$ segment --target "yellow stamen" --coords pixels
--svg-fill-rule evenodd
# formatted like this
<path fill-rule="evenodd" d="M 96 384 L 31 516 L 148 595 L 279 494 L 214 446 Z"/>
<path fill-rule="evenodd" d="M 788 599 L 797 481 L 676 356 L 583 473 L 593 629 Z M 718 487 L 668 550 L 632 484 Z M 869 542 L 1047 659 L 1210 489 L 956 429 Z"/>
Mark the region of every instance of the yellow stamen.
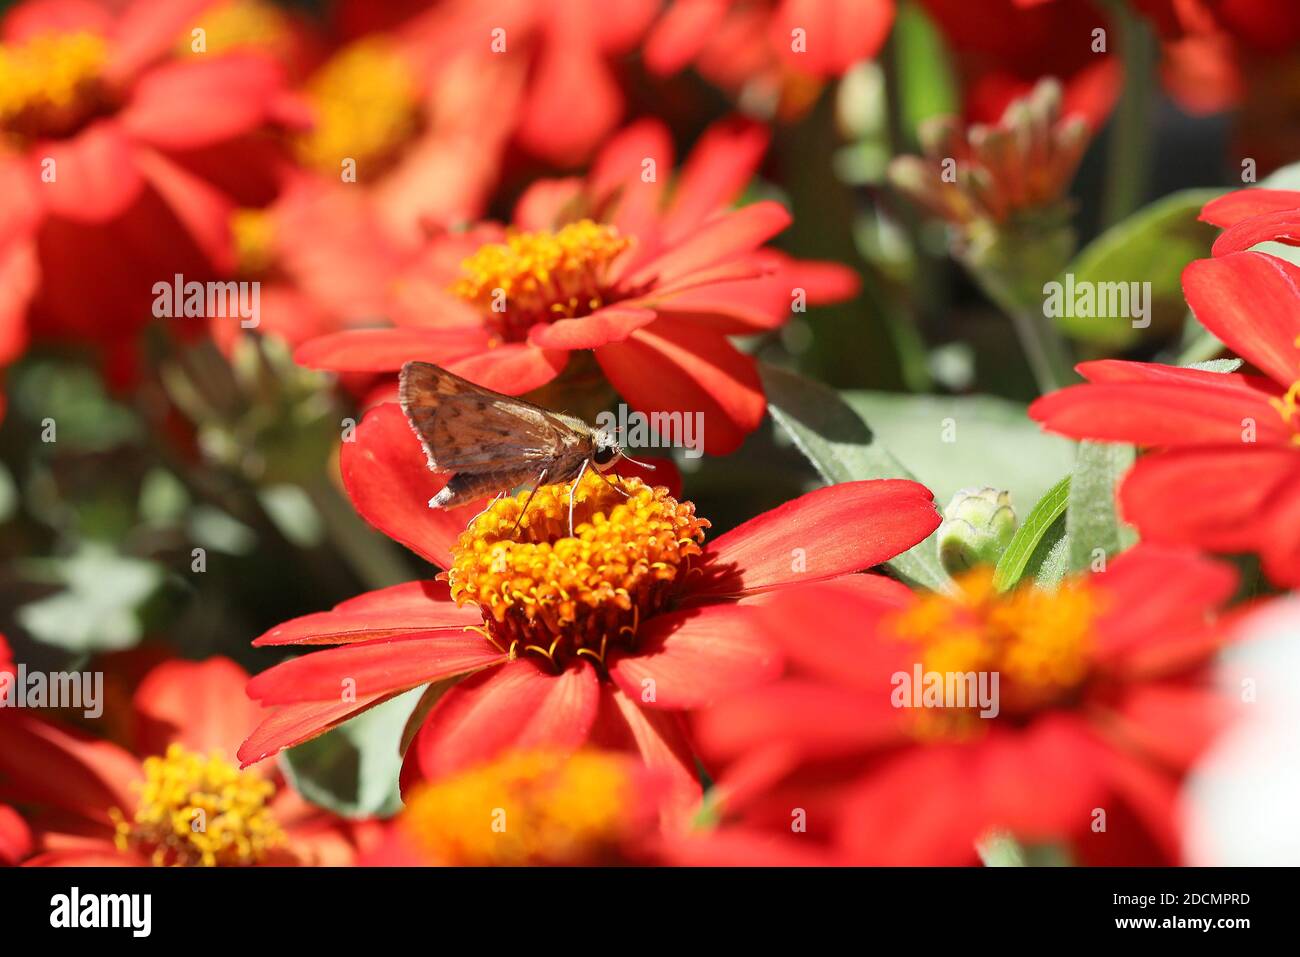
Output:
<path fill-rule="evenodd" d="M 485 244 L 462 263 L 463 278 L 452 287 L 455 294 L 478 307 L 512 339 L 521 338 L 534 323 L 586 315 L 607 304 L 610 267 L 634 241 L 620 234 L 616 228 L 586 219 L 568 224 L 555 232 L 511 232 L 504 243 Z"/>
<path fill-rule="evenodd" d="M 345 158 L 355 160 L 358 178 L 371 175 L 389 165 L 419 128 L 418 88 L 410 67 L 400 55 L 379 39 L 365 39 L 350 45 L 324 65 L 309 82 L 306 91 L 316 110 L 316 125 L 297 139 L 297 153 L 303 162 L 323 172 L 338 176 Z"/>
<path fill-rule="evenodd" d="M 510 754 L 493 762 L 415 790 L 399 820 L 399 827 L 420 855 L 431 863 L 450 866 L 506 866 L 616 863 L 618 850 L 636 819 L 631 809 L 637 800 L 623 760 L 597 752 L 580 752 L 569 757 L 548 753 L 527 752 Z"/>
<path fill-rule="evenodd" d="M 0 128 L 22 138 L 70 135 L 107 105 L 107 93 L 103 81 L 103 69 L 107 59 L 107 47 L 102 37 L 86 32 L 61 34 L 42 34 L 20 45 L 0 44 Z"/>
<path fill-rule="evenodd" d="M 999 673 L 1000 712 L 1020 715 L 1067 698 L 1087 677 L 1090 659 L 1092 627 L 1098 613 L 1099 595 L 1082 579 L 1068 580 L 1054 591 L 1027 584 L 1009 593 L 999 593 L 993 582 L 993 570 L 983 566 L 959 576 L 955 594 L 928 594 L 893 619 L 891 628 L 898 639 L 915 643 L 923 671 L 944 674 Z M 930 729 L 939 724 L 945 731 L 974 726 L 964 718 L 974 718 L 976 709 L 972 708 L 955 717 L 951 712 L 917 714 L 920 723 Z"/>
<path fill-rule="evenodd" d="M 252 208 L 242 208 L 234 211 L 229 221 L 236 254 L 237 269 L 242 276 L 265 276 L 274 265 L 274 247 L 275 227 L 274 220 L 266 211 Z"/>
<path fill-rule="evenodd" d="M 293 37 L 288 18 L 273 5 L 262 0 L 229 0 L 206 11 L 199 20 L 198 27 L 204 31 L 202 49 L 195 49 L 196 38 L 188 31 L 177 45 L 180 52 L 204 55 L 246 49 L 253 49 L 286 58 L 291 55 Z"/>
<path fill-rule="evenodd" d="M 122 850 L 134 850 L 148 855 L 155 866 L 232 866 L 257 864 L 286 839 L 266 805 L 276 789 L 254 772 L 239 770 L 216 753 L 205 758 L 174 742 L 163 757 L 150 757 L 143 762 L 144 779 L 138 786 L 141 798 L 133 816 L 129 819 L 116 807 L 110 813 L 116 824 L 116 844 Z"/>
<path fill-rule="evenodd" d="M 663 487 L 651 488 L 635 478 L 617 479 L 630 497 L 624 498 L 603 476 L 587 472 L 575 492 L 574 534 L 569 536 L 569 497 L 572 483 L 540 487 L 520 520 L 528 492 L 495 501 L 460 535 L 447 576 L 456 603 L 474 602 L 483 610 L 484 624 L 499 646 L 535 653 L 562 669 L 571 657 L 583 653 L 602 662 L 609 641 L 632 644 L 639 622 L 667 607 L 692 558 L 699 555 L 708 521 L 695 517 L 693 503 L 676 501 Z"/>

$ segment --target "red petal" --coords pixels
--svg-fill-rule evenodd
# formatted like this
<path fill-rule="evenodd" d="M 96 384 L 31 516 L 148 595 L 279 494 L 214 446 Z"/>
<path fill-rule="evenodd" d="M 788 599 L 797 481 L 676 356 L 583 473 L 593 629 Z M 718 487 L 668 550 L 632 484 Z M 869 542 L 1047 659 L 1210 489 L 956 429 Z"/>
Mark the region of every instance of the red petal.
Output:
<path fill-rule="evenodd" d="M 144 183 L 137 166 L 132 144 L 117 121 L 105 120 L 93 124 L 77 135 L 67 140 L 47 141 L 35 145 L 29 155 L 35 166 L 31 174 L 44 187 L 40 193 L 47 211 L 77 223 L 103 223 L 123 213 L 138 197 Z M 48 183 L 40 180 L 40 164 L 47 159 L 53 160 L 54 181 Z"/>
<path fill-rule="evenodd" d="M 941 523 L 929 490 L 912 480 L 889 479 L 852 482 L 815 490 L 748 521 L 708 544 L 704 581 L 692 587 L 693 595 L 739 594 L 793 582 L 809 582 L 862 570 L 890 559 L 928 537 Z"/>
<path fill-rule="evenodd" d="M 0 777 L 16 798 L 54 807 L 100 824 L 110 824 L 109 809 L 134 807 L 137 798 L 131 787 L 142 776 L 139 760 L 115 744 L 59 727 L 50 722 L 34 720 L 23 712 L 13 712 L 0 719 Z"/>
<path fill-rule="evenodd" d="M 668 7 L 647 38 L 642 56 L 650 70 L 661 75 L 672 74 L 682 69 L 702 51 L 723 19 L 727 9 L 726 0 L 679 0 Z"/>
<path fill-rule="evenodd" d="M 873 57 L 883 45 L 893 23 L 894 0 L 783 0 L 773 16 L 771 28 L 771 44 L 789 68 L 800 73 L 821 77 L 840 76 L 857 61 Z M 803 30 L 807 41 L 803 51 L 795 51 L 792 42 L 792 31 L 796 28 Z"/>
<path fill-rule="evenodd" d="M 149 72 L 137 83 L 132 98 L 119 116 L 126 131 L 141 140 L 164 149 L 191 149 L 222 142 L 254 130 L 267 120 L 267 111 L 282 83 L 281 71 L 273 60 L 259 55 L 231 54 L 216 56 L 197 56 L 170 63 Z"/>
<path fill-rule="evenodd" d="M 1244 220 L 1287 210 L 1300 209 L 1300 191 L 1255 188 L 1238 190 L 1212 200 L 1203 207 L 1199 219 L 1223 228 L 1231 227 Z"/>
<path fill-rule="evenodd" d="M 459 607 L 451 600 L 448 584 L 438 581 L 415 581 L 373 591 L 341 603 L 331 610 L 298 617 L 273 628 L 253 641 L 254 646 L 268 646 L 298 644 L 336 644 L 377 639 L 440 629 L 461 630 L 467 625 L 478 625 L 483 618 L 476 607 Z"/>
<path fill-rule="evenodd" d="M 193 174 L 160 153 L 142 148 L 135 153 L 138 167 L 145 179 L 163 199 L 217 271 L 227 273 L 236 269 L 235 252 L 229 224 L 234 205 L 230 199 L 201 178 Z"/>
<path fill-rule="evenodd" d="M 1166 451 L 1141 457 L 1120 486 L 1119 499 L 1124 518 L 1138 527 L 1144 539 L 1171 545 L 1192 545 L 1214 550 L 1231 551 L 1254 550 L 1275 531 L 1267 511 L 1280 490 L 1293 485 L 1300 474 L 1300 454 L 1291 448 L 1254 447 L 1240 444 Z"/>
<path fill-rule="evenodd" d="M 1300 208 L 1248 219 L 1229 228 L 1216 239 L 1212 247 L 1212 255 L 1217 257 L 1231 253 L 1245 251 L 1262 242 L 1274 241 L 1293 246 L 1300 245 Z"/>
<path fill-rule="evenodd" d="M 1288 443 L 1291 433 L 1263 391 L 1232 381 L 1156 381 L 1153 377 L 1145 381 L 1095 383 L 1069 387 L 1037 399 L 1028 409 L 1029 416 L 1042 424 L 1045 429 L 1075 438 L 1127 442 L 1145 446 L 1189 445 L 1215 443 L 1241 444 L 1245 427 L 1253 420 L 1258 441 L 1264 444 Z"/>
<path fill-rule="evenodd" d="M 586 742 L 598 708 L 599 683 L 593 669 L 584 662 L 566 668 L 560 675 L 546 673 L 532 660 L 519 660 L 473 675 L 451 688 L 436 704 L 412 745 L 422 776 L 429 780 L 490 760 L 508 750 L 539 749 L 572 750 Z"/>
<path fill-rule="evenodd" d="M 683 238 L 716 212 L 729 206 L 738 198 L 755 174 L 770 140 L 770 134 L 766 126 L 747 118 L 735 117 L 717 121 L 702 134 L 686 160 L 677 179 L 670 205 L 665 215 L 663 229 L 665 240 L 671 243 Z"/>
<path fill-rule="evenodd" d="M 718 334 L 662 320 L 647 328 L 636 331 L 629 339 L 601 347 L 594 353 L 606 376 L 632 407 L 644 413 L 666 412 L 684 415 L 702 414 L 703 449 L 709 454 L 725 454 L 735 450 L 749 433 L 756 429 L 765 412 L 765 400 L 753 359 L 739 352 Z"/>
<path fill-rule="evenodd" d="M 478 634 L 418 633 L 399 637 L 381 639 L 310 653 L 279 664 L 248 681 L 247 695 L 268 705 L 338 701 L 345 694 L 367 697 L 392 694 L 434 681 L 467 673 L 504 661 L 507 657 Z"/>
<path fill-rule="evenodd" d="M 619 688 L 604 684 L 601 688 L 599 711 L 591 731 L 592 746 L 635 752 L 649 769 L 664 775 L 670 792 L 664 808 L 664 822 L 671 827 L 685 823 L 688 815 L 697 807 L 701 792 L 693 754 L 680 714 L 640 706 Z"/>
<path fill-rule="evenodd" d="M 132 700 L 140 723 L 137 733 L 137 749 L 144 755 L 162 754 L 170 743 L 177 742 L 202 755 L 217 750 L 232 759 L 244 737 L 257 724 L 261 710 L 247 698 L 244 691 L 248 676 L 242 667 L 225 657 L 215 657 L 199 662 L 175 660 L 160 663 L 143 678 Z"/>
<path fill-rule="evenodd" d="M 762 610 L 724 602 L 657 616 L 642 624 L 635 653 L 616 653 L 609 666 L 609 675 L 626 694 L 652 708 L 687 709 L 704 707 L 719 698 L 774 678 L 780 671 L 781 659 L 765 630 Z"/>
<path fill-rule="evenodd" d="M 237 755 L 243 767 L 259 762 L 284 750 L 319 736 L 385 700 L 386 696 L 377 695 L 366 698 L 362 697 L 354 702 L 315 702 L 276 707 L 253 731 L 240 747 Z"/>
<path fill-rule="evenodd" d="M 446 476 L 439 476 L 427 469 L 427 457 L 399 406 L 389 403 L 372 408 L 357 427 L 352 441 L 342 443 L 340 465 L 344 485 L 356 509 L 369 523 L 439 567 L 450 568 L 450 549 L 477 510 L 473 504 L 453 509 L 430 509 L 427 502 L 446 484 Z"/>
<path fill-rule="evenodd" d="M 1192 261 L 1183 272 L 1183 285 L 1187 300 L 1198 320 L 1224 343 L 1285 387 L 1300 378 L 1300 349 L 1295 342 L 1300 335 L 1300 269 L 1276 257 L 1245 251 L 1213 259 Z"/>
<path fill-rule="evenodd" d="M 14 866 L 25 858 L 31 853 L 33 846 L 31 833 L 23 819 L 12 807 L 0 803 L 0 866 Z"/>
<path fill-rule="evenodd" d="M 478 354 L 488 348 L 487 330 L 442 329 L 398 327 L 394 328 L 349 330 L 319 337 L 306 342 L 295 351 L 294 358 L 297 363 L 312 368 L 343 372 L 396 372 L 409 360 L 422 360 L 445 366 L 457 360 Z"/>
<path fill-rule="evenodd" d="M 504 345 L 447 363 L 448 370 L 481 386 L 510 395 L 519 395 L 541 387 L 554 380 L 564 368 L 568 359 L 567 351 L 543 349 L 531 344 L 519 343 Z"/>
<path fill-rule="evenodd" d="M 113 77 L 122 80 L 167 54 L 171 54 L 182 40 L 189 40 L 191 28 L 199 24 L 201 12 L 212 4 L 212 0 L 131 0 L 120 13 L 112 29 L 111 57 L 109 71 Z"/>
<path fill-rule="evenodd" d="M 13 6 L 3 16 L 3 39 L 5 43 L 22 44 L 40 35 L 65 33 L 88 32 L 103 36 L 107 35 L 112 26 L 112 18 L 105 5 L 89 0 L 30 0 Z"/>
<path fill-rule="evenodd" d="M 529 332 L 528 340 L 531 344 L 543 349 L 572 350 L 591 349 L 627 339 L 633 332 L 648 325 L 657 318 L 654 310 L 616 305 L 600 309 L 587 316 L 534 325 Z"/>
<path fill-rule="evenodd" d="M 753 251 L 788 226 L 792 219 L 785 207 L 773 201 L 762 201 L 731 211 L 722 212 L 700 225 L 691 235 L 642 266 L 622 284 L 634 288 L 653 283 L 661 286 L 691 273 Z"/>

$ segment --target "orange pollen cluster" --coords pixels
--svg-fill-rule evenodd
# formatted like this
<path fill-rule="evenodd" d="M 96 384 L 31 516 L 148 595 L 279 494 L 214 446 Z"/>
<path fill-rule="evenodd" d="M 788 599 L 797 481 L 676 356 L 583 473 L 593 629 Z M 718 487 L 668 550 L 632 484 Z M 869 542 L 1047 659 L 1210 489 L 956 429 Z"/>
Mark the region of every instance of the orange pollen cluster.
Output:
<path fill-rule="evenodd" d="M 1270 402 L 1282 418 L 1284 423 L 1294 431 L 1291 440 L 1293 444 L 1300 445 L 1300 432 L 1297 428 L 1297 416 L 1300 412 L 1300 380 L 1296 380 L 1289 388 L 1285 394 L 1279 398 L 1271 398 Z M 1300 336 L 1293 343 L 1300 350 Z"/>
<path fill-rule="evenodd" d="M 41 34 L 21 44 L 0 44 L 0 129 L 21 140 L 71 135 L 108 107 L 108 92 L 103 73 L 109 51 L 104 39 L 87 31 L 61 34 Z"/>
<path fill-rule="evenodd" d="M 1005 594 L 996 589 L 991 568 L 979 567 L 959 576 L 956 594 L 927 594 L 890 622 L 896 638 L 916 644 L 923 672 L 943 675 L 998 674 L 998 713 L 1011 716 L 1020 715 L 1066 700 L 1088 677 L 1094 623 L 1099 612 L 1099 595 L 1084 580 L 1069 580 L 1053 591 L 1028 584 Z M 950 710 L 918 714 L 921 724 L 941 725 L 952 731 L 955 725 L 970 728 L 979 708 L 968 707 L 956 713 Z"/>
<path fill-rule="evenodd" d="M 460 536 L 446 576 L 457 604 L 475 603 L 482 609 L 485 636 L 513 657 L 529 652 L 547 659 L 558 670 L 579 655 L 602 663 L 611 641 L 631 647 L 641 621 L 667 608 L 689 569 L 692 558 L 701 554 L 707 520 L 696 518 L 692 502 L 678 502 L 663 487 L 651 487 L 634 478 L 614 478 L 617 489 L 604 476 L 587 471 L 574 492 L 573 535 L 569 534 L 570 483 L 540 487 L 520 520 L 528 492 L 495 501 Z"/>
<path fill-rule="evenodd" d="M 617 863 L 619 847 L 634 828 L 636 795 L 624 761 L 605 753 L 581 751 L 568 757 L 547 752 L 518 752 L 415 790 L 399 820 L 399 829 L 419 856 L 432 864 L 447 866 L 503 866 L 600 864 Z"/>
<path fill-rule="evenodd" d="M 610 302 L 609 281 L 612 265 L 634 243 L 630 237 L 621 236 L 616 228 L 585 219 L 564 226 L 557 231 L 511 232 L 502 243 L 485 244 L 462 263 L 463 277 L 451 287 L 454 294 L 480 308 L 510 342 L 521 340 L 533 324 L 587 315 Z"/>

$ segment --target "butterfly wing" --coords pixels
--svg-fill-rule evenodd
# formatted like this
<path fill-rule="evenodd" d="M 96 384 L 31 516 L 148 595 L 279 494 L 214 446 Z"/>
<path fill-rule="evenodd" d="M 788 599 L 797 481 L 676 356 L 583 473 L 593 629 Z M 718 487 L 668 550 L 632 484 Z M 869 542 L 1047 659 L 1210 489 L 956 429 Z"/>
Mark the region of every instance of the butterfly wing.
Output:
<path fill-rule="evenodd" d="M 591 450 L 590 430 L 581 421 L 561 416 L 520 399 L 487 390 L 430 363 L 408 362 L 402 367 L 399 383 L 399 400 L 410 425 L 421 442 L 432 470 L 455 473 L 447 499 L 467 500 L 485 492 L 504 490 L 537 477 L 545 468 L 548 481 L 564 481 L 572 477 Z"/>

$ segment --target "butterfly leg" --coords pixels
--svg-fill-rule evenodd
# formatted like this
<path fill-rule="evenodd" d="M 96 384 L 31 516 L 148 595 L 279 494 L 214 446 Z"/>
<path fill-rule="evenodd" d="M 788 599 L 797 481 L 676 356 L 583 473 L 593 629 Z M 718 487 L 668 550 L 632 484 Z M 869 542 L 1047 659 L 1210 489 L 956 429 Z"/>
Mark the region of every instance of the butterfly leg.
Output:
<path fill-rule="evenodd" d="M 615 491 L 627 498 L 631 498 L 631 493 L 628 493 L 612 480 L 606 473 L 598 472 Z"/>
<path fill-rule="evenodd" d="M 512 532 L 517 532 L 531 502 L 537 491 L 545 482 L 549 469 L 543 469 L 537 478 L 531 491 L 520 513 Z"/>
<path fill-rule="evenodd" d="M 569 499 L 569 536 L 573 538 L 574 532 L 574 525 L 573 523 L 576 491 L 590 460 L 584 460 L 575 479 L 571 487 Z"/>
<path fill-rule="evenodd" d="M 479 517 L 484 514 L 498 501 L 507 493 L 504 492 L 498 492 L 482 510 L 469 520 L 466 527 L 473 524 L 477 519 Z"/>

